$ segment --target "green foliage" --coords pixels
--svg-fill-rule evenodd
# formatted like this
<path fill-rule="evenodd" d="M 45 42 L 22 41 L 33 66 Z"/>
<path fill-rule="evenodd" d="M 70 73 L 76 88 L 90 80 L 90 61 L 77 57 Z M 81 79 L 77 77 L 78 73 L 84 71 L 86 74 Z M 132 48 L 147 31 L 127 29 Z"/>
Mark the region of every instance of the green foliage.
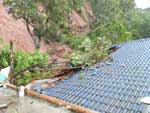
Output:
<path fill-rule="evenodd" d="M 81 9 L 86 1 L 87 0 L 29 0 L 4 0 L 6 5 L 8 6 L 12 15 L 17 19 L 23 18 L 25 21 L 29 32 L 30 30 L 30 26 L 34 27 L 33 28 L 34 35 L 36 35 L 39 42 L 43 38 L 49 42 L 53 40 L 58 41 L 58 40 L 62 42 L 70 45 L 74 51 L 71 55 L 67 56 L 72 59 L 72 64 L 76 65 L 87 64 L 92 64 L 106 56 L 108 51 L 107 50 L 110 43 L 118 43 L 143 37 L 150 37 L 150 9 L 146 9 L 144 10 L 135 8 L 135 4 L 134 0 L 88 0 L 93 8 L 93 11 L 96 17 L 96 21 L 95 21 L 89 26 L 90 30 L 87 34 L 73 35 L 69 30 L 69 25 L 68 18 L 70 18 L 70 14 L 72 10 L 76 10 L 79 14 L 82 12 Z M 43 60 L 38 61 L 37 59 L 30 58 L 29 56 L 25 56 L 29 59 L 25 59 L 28 64 L 23 64 L 26 66 L 17 66 L 16 71 L 20 70 L 18 69 L 32 64 L 33 59 L 35 64 Z M 3 66 L 9 65 L 7 61 L 3 60 Z M 24 53 L 17 53 L 19 57 Z M 42 6 L 43 10 L 39 9 L 39 6 Z M 34 39 L 35 43 L 38 41 Z M 16 59 L 21 59 L 20 57 Z M 23 62 L 20 62 L 19 65 Z M 37 56 L 40 57 L 40 55 Z"/>
<path fill-rule="evenodd" d="M 48 59 L 48 55 L 47 54 L 43 54 L 38 51 L 36 51 L 33 53 L 27 53 L 23 51 L 19 50 L 21 51 L 16 51 L 14 59 L 14 74 L 15 74 L 26 68 L 31 66 L 35 64 L 35 65 L 38 64 L 43 66 L 47 66 L 46 65 Z M 26 71 L 20 75 L 18 75 L 14 78 L 16 78 L 16 83 L 14 84 L 19 85 L 24 85 L 30 82 L 31 82 L 32 79 L 37 75 L 38 75 L 39 71 L 38 70 L 28 71 L 30 70 Z M 10 59 L 9 61 L 10 55 L 10 50 L 8 46 L 7 47 L 3 47 L 0 51 L 0 64 L 2 67 L 6 67 L 10 65 L 9 63 Z"/>
<path fill-rule="evenodd" d="M 83 7 L 84 0 L 4 0 L 4 4 L 8 7 L 9 7 L 9 13 L 11 13 L 14 18 L 19 19 L 24 19 L 26 23 L 27 29 L 30 34 L 32 37 L 36 48 L 39 48 L 39 43 L 41 40 L 41 38 L 43 38 L 47 41 L 56 41 L 59 36 L 64 32 L 68 31 L 69 27 L 67 21 L 72 9 L 74 9 L 79 10 L 82 5 Z M 33 31 L 29 28 L 33 27 Z"/>
<path fill-rule="evenodd" d="M 108 40 L 104 37 L 95 37 L 97 36 L 88 37 L 87 35 L 84 35 L 80 36 L 75 36 L 77 37 L 71 36 L 73 37 L 68 36 L 64 36 L 62 39 L 63 42 L 65 43 L 69 43 L 74 50 L 74 51 L 71 55 L 67 56 L 71 59 L 72 63 L 74 66 L 79 65 L 85 64 L 90 65 L 103 58 L 108 54 L 107 51 L 108 53 L 107 49 L 108 50 L 110 44 L 111 44 L 109 40 Z"/>
<path fill-rule="evenodd" d="M 125 25 L 129 32 L 130 31 L 132 34 L 132 39 L 134 39 L 145 38 L 150 37 L 150 28 L 149 30 L 150 22 L 150 10 L 148 9 L 146 9 L 142 10 L 144 9 L 139 9 L 135 8 L 135 9 L 129 11 L 127 15 L 125 17 L 126 23 Z"/>
<path fill-rule="evenodd" d="M 70 2 L 70 7 L 78 11 L 80 10 L 83 5 L 85 0 L 68 0 L 69 4 Z"/>
<path fill-rule="evenodd" d="M 23 69 L 32 65 L 37 64 L 42 64 L 46 63 L 48 58 L 47 54 L 42 54 L 38 51 L 36 51 L 33 53 L 26 53 L 22 51 L 17 51 L 15 55 L 14 61 L 15 65 L 14 63 L 15 67 L 15 70 L 13 71 L 18 72 Z"/>
<path fill-rule="evenodd" d="M 73 49 L 77 50 L 80 48 L 78 48 L 82 43 L 85 38 L 87 38 L 87 36 L 85 35 L 81 35 L 77 36 L 70 34 L 63 34 L 60 39 L 60 42 L 62 42 L 66 44 L 69 44 Z"/>
<path fill-rule="evenodd" d="M 9 7 L 9 11 L 15 19 L 24 19 L 26 23 L 27 27 L 27 29 L 32 37 L 35 44 L 35 46 L 40 46 L 38 45 L 42 37 L 43 38 L 46 40 L 49 40 L 57 38 L 61 33 L 62 30 L 67 28 L 68 25 L 67 24 L 66 19 L 67 21 L 67 16 L 71 10 L 70 10 L 71 8 L 67 0 L 4 0 L 4 4 L 8 7 Z M 33 31 L 29 28 L 33 27 Z"/>
<path fill-rule="evenodd" d="M 62 35 L 61 40 L 63 42 L 70 45 L 74 50 L 74 52 L 69 56 L 72 60 L 72 64 L 76 65 L 87 64 L 92 64 L 101 59 L 105 57 L 108 53 L 107 49 L 110 44 L 110 42 L 113 43 L 119 43 L 133 39 L 133 31 L 130 31 L 132 30 L 128 28 L 129 25 L 133 25 L 127 21 L 130 20 L 127 18 L 129 14 L 134 8 L 135 5 L 134 0 L 89 0 L 92 6 L 94 13 L 95 14 L 97 18 L 95 22 L 94 22 L 92 26 L 90 26 L 91 31 L 87 34 L 76 36 L 68 35 Z"/>
<path fill-rule="evenodd" d="M 146 9 L 140 11 L 141 13 L 137 16 L 140 16 L 141 21 L 139 22 L 138 23 L 138 28 L 139 28 L 137 32 L 139 32 L 139 35 L 143 38 L 145 38 L 150 37 L 150 9 L 148 9 L 150 8 Z"/>
<path fill-rule="evenodd" d="M 9 66 L 9 62 L 10 54 L 10 50 L 8 46 L 7 46 L 1 50 L 0 51 L 0 62 L 1 66 L 0 64 L 1 67 L 5 67 Z"/>
<path fill-rule="evenodd" d="M 104 37 L 111 40 L 113 44 L 114 43 L 119 43 L 124 41 L 131 40 L 132 38 L 132 32 L 129 31 L 125 25 L 126 21 L 126 19 L 125 18 L 129 11 L 132 11 L 130 10 L 134 9 L 134 0 L 107 0 L 109 1 L 103 0 L 90 0 L 90 2 L 97 17 L 97 19 L 95 23 L 93 24 L 91 32 L 90 31 L 89 35 L 94 34 L 97 36 Z"/>
<path fill-rule="evenodd" d="M 150 28 L 149 30 L 150 22 L 150 10 L 148 9 L 141 9 L 135 8 L 135 4 L 134 0 L 94 0 L 90 0 L 90 2 L 93 8 L 93 10 L 97 18 L 96 22 L 93 24 L 91 32 L 88 34 L 90 35 L 94 33 L 96 36 L 100 36 L 102 37 L 104 36 L 112 41 L 112 43 L 118 43 L 130 40 L 148 37 L 150 37 Z"/>
<path fill-rule="evenodd" d="M 150 37 L 150 12 L 149 10 L 149 14 L 147 14 L 143 15 L 144 21 L 143 19 L 143 24 L 140 26 L 141 28 L 139 32 L 141 35 L 142 33 L 142 37 L 145 38 Z"/>

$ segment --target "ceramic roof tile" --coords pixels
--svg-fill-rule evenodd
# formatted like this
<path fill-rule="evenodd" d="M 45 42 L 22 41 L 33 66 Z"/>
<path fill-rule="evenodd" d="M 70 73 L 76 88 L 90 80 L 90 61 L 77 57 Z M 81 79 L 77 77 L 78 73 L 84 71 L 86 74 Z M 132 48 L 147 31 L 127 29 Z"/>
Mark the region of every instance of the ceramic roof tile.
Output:
<path fill-rule="evenodd" d="M 150 96 L 150 60 L 149 61 L 150 55 L 150 39 L 148 38 L 144 39 L 135 41 L 127 42 L 121 45 L 122 44 L 119 45 L 120 49 L 110 55 L 113 59 L 113 62 L 101 62 L 96 64 L 96 66 L 86 68 L 86 69 L 76 73 L 70 77 L 62 81 L 60 81 L 56 82 L 56 87 L 52 88 L 43 89 L 41 92 L 44 94 L 56 97 L 59 99 L 72 103 L 85 107 L 95 110 L 102 113 L 140 113 L 142 110 L 142 106 L 139 102 L 139 98 L 141 98 L 145 96 Z M 80 78 L 81 74 L 83 76 L 81 80 Z M 39 89 L 35 91 L 39 92 Z"/>

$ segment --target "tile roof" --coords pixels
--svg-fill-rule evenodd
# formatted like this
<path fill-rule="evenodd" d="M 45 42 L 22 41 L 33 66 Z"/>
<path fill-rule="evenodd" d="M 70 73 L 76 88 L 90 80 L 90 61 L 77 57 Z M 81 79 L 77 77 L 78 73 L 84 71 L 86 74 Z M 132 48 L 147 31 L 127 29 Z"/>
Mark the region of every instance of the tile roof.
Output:
<path fill-rule="evenodd" d="M 150 39 L 146 38 L 148 39 L 143 39 L 135 41 L 127 42 L 120 46 L 120 48 L 109 56 L 113 58 L 113 62 L 103 62 L 97 63 L 97 65 L 93 67 L 90 67 L 75 74 L 70 77 L 65 79 L 61 81 L 56 82 L 56 86 L 53 88 L 42 89 L 40 93 L 56 97 L 59 99 L 75 104 L 103 113 L 140 113 L 142 110 L 142 106 L 139 101 L 140 97 L 150 96 Z"/>

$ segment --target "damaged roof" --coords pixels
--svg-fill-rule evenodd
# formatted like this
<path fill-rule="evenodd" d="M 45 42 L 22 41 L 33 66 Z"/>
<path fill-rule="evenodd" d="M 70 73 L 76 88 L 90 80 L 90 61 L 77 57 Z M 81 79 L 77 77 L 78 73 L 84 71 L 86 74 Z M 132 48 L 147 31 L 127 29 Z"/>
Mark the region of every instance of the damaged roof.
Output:
<path fill-rule="evenodd" d="M 140 98 L 145 97 L 150 95 L 150 38 L 146 38 L 148 39 L 143 39 L 135 41 L 128 42 L 123 44 L 118 50 L 110 55 L 110 57 L 114 60 L 111 62 L 107 62 L 109 61 L 97 63 L 94 67 L 90 67 L 86 69 L 76 73 L 70 77 L 67 78 L 61 81 L 57 81 L 55 85 L 57 85 L 56 86 L 52 88 L 48 88 L 40 90 L 39 93 L 40 93 L 55 97 L 59 99 L 88 108 L 103 113 L 140 113 L 142 110 L 142 106 L 140 102 L 139 101 Z"/>

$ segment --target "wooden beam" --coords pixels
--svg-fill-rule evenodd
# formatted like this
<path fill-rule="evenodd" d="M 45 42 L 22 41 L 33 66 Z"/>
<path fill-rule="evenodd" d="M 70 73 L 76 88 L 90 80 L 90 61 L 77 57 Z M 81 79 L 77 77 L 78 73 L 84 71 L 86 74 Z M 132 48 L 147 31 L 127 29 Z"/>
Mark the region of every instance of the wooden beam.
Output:
<path fill-rule="evenodd" d="M 100 113 L 93 110 L 86 108 L 73 104 L 60 100 L 54 97 L 41 94 L 37 93 L 27 89 L 25 89 L 26 94 L 30 96 L 36 97 L 43 100 L 57 105 L 67 107 L 69 109 L 74 111 L 78 113 Z M 16 90 L 18 89 L 18 87 L 14 85 L 10 84 L 6 84 L 8 87 Z"/>

